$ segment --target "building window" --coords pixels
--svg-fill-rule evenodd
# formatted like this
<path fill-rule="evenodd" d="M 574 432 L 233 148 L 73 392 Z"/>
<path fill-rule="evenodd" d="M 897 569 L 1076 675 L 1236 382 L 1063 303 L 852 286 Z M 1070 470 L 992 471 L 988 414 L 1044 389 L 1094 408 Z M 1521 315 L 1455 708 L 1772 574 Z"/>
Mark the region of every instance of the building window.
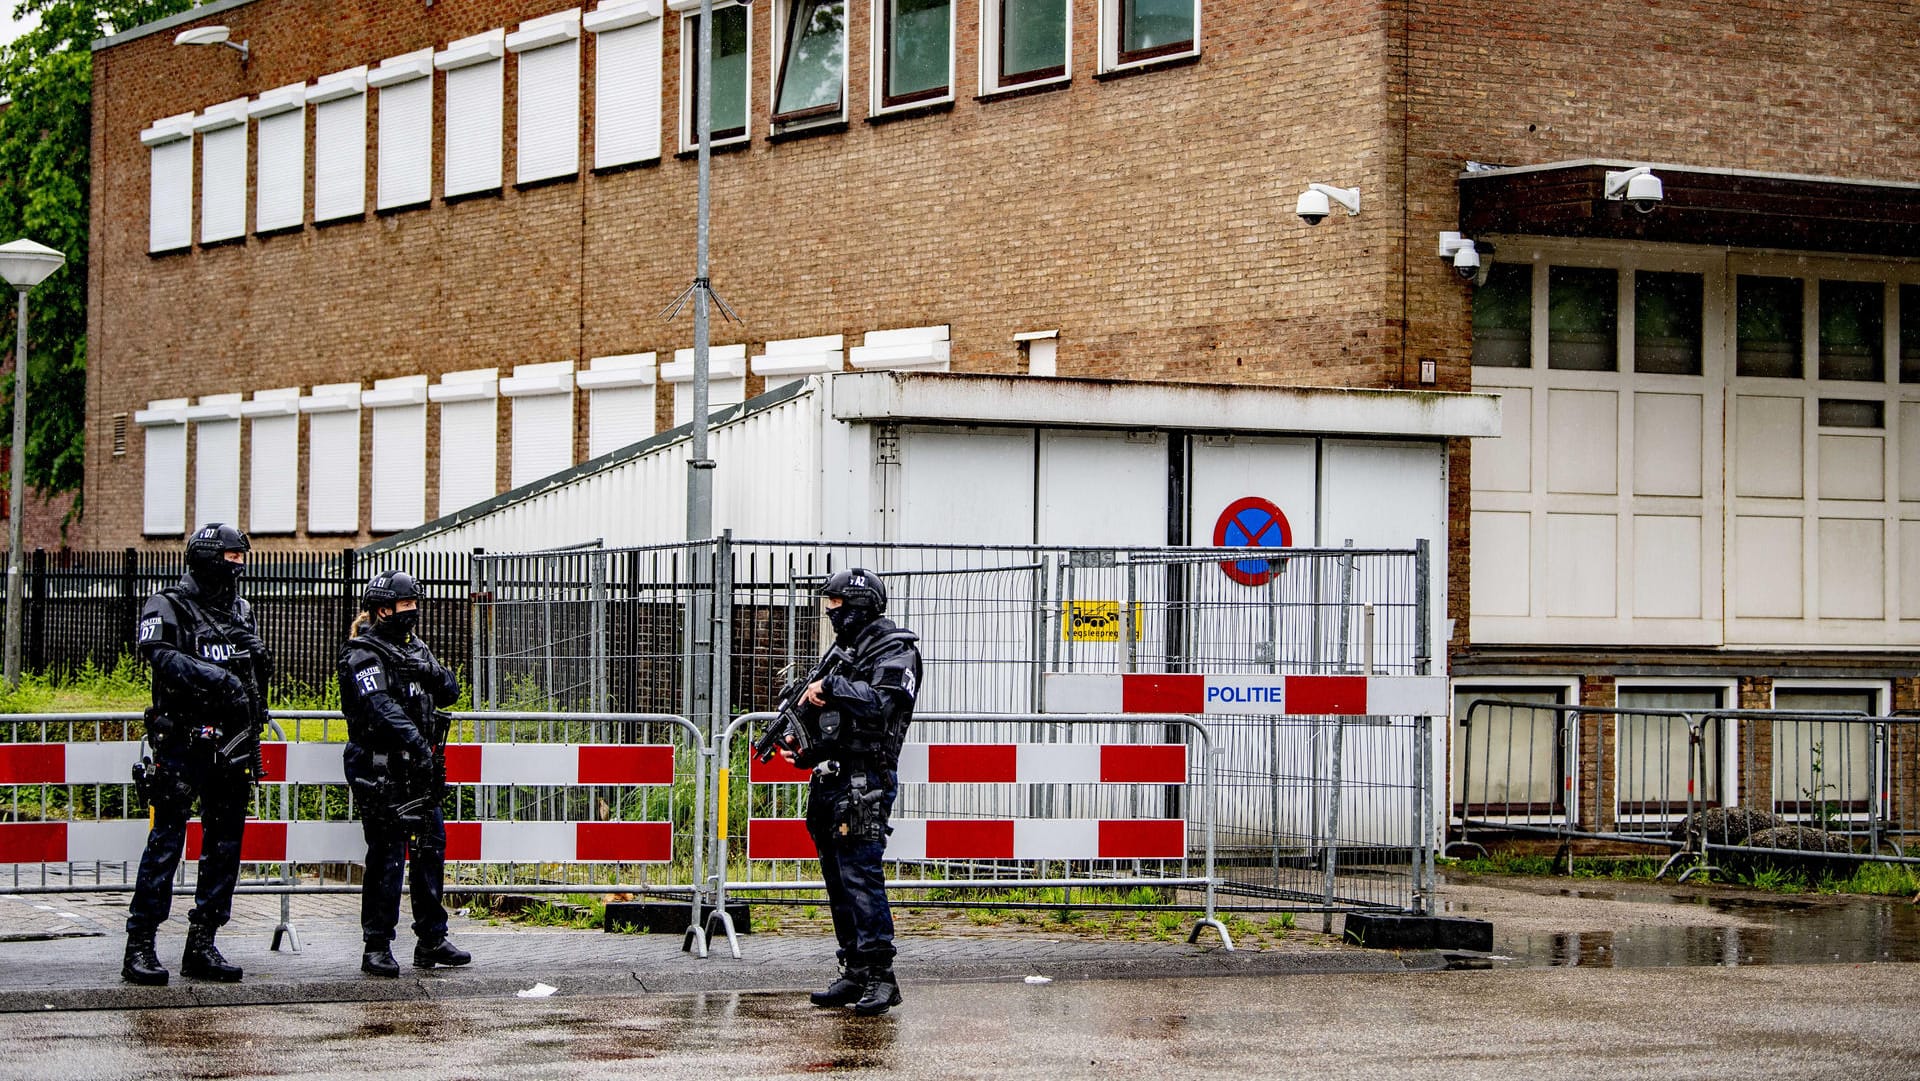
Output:
<path fill-rule="evenodd" d="M 1573 686 L 1457 684 L 1454 689 L 1454 729 L 1451 776 L 1454 812 L 1465 816 L 1549 814 L 1563 806 L 1565 765 L 1560 731 L 1559 710 L 1541 707 L 1561 705 L 1572 695 Z M 1475 701 L 1489 699 L 1474 709 Z"/>
<path fill-rule="evenodd" d="M 880 105 L 882 109 L 948 98 L 951 92 L 952 0 L 876 0 L 882 31 L 878 36 L 882 54 L 879 66 L 881 72 Z"/>
<path fill-rule="evenodd" d="M 787 0 L 783 45 L 776 88 L 773 121 L 783 124 L 838 118 L 843 114 L 845 71 L 845 0 Z"/>
<path fill-rule="evenodd" d="M 391 532 L 411 528 L 424 522 L 427 376 L 412 376 L 377 380 L 373 389 L 363 394 L 361 404 L 371 410 L 370 532 Z"/>
<path fill-rule="evenodd" d="M 1797 278 L 1739 275 L 1736 282 L 1737 340 L 1736 376 L 1797 379 L 1802 377 L 1803 286 Z"/>
<path fill-rule="evenodd" d="M 1651 826 L 1686 814 L 1690 784 L 1697 799 L 1713 806 L 1722 803 L 1722 731 L 1725 721 L 1703 722 L 1697 759 L 1686 714 L 1723 709 L 1723 691 L 1715 687 L 1619 687 L 1616 704 L 1623 708 L 1671 711 L 1671 716 L 1620 715 L 1616 724 L 1615 795 L 1621 819 L 1637 817 Z"/>
<path fill-rule="evenodd" d="M 1107 44 L 1111 49 L 1106 67 L 1116 67 L 1197 52 L 1198 8 L 1197 0 L 1106 0 L 1102 10 L 1111 21 Z"/>
<path fill-rule="evenodd" d="M 1903 384 L 1920 382 L 1920 285 L 1902 284 L 1898 292 L 1899 315 L 1900 380 Z"/>
<path fill-rule="evenodd" d="M 709 413 L 714 412 L 745 401 L 746 348 L 744 344 L 710 346 L 708 359 L 709 373 Z M 659 380 L 673 386 L 673 423 L 676 427 L 690 423 L 693 417 L 693 401 L 694 351 L 690 349 L 675 350 L 674 360 L 660 367 Z"/>
<path fill-rule="evenodd" d="M 297 527 L 297 477 L 299 437 L 298 388 L 279 388 L 255 392 L 252 401 L 241 404 L 241 415 L 248 420 L 249 487 L 247 528 L 254 533 L 293 533 Z"/>
<path fill-rule="evenodd" d="M 438 405 L 440 434 L 437 515 L 444 516 L 492 497 L 497 493 L 498 413 L 498 369 L 478 369 L 448 373 L 429 390 L 429 400 Z"/>
<path fill-rule="evenodd" d="M 1824 379 L 1873 382 L 1884 382 L 1884 284 L 1876 282 L 1822 280 L 1819 284 L 1819 378 Z"/>
<path fill-rule="evenodd" d="M 140 133 L 142 142 L 150 150 L 149 252 L 154 253 L 188 248 L 192 240 L 193 193 L 193 166 L 192 113 L 161 120 Z"/>
<path fill-rule="evenodd" d="M 143 533 L 147 535 L 179 535 L 185 533 L 186 422 L 187 398 L 149 402 L 148 409 L 136 412 L 134 423 L 144 430 Z"/>
<path fill-rule="evenodd" d="M 507 48 L 516 54 L 518 94 L 516 152 L 516 181 L 521 184 L 576 174 L 579 168 L 580 118 L 579 108 L 580 86 L 580 9 L 573 9 L 523 23 L 517 32 L 506 39 Z"/>
<path fill-rule="evenodd" d="M 1865 400 L 1824 399 L 1818 401 L 1817 413 L 1819 426 L 1871 429 L 1881 429 L 1885 427 L 1884 420 L 1885 403 L 1881 401 Z"/>
<path fill-rule="evenodd" d="M 1615 269 L 1555 266 L 1549 268 L 1548 293 L 1548 368 L 1585 371 L 1617 371 L 1618 273 Z"/>
<path fill-rule="evenodd" d="M 573 464 L 574 426 L 573 394 L 574 378 L 572 362 L 565 361 L 516 366 L 513 376 L 500 382 L 499 393 L 512 400 L 510 484 L 516 488 L 561 471 Z"/>
<path fill-rule="evenodd" d="M 238 99 L 225 105 L 209 108 L 195 122 L 195 129 L 201 132 L 201 176 L 200 243 L 205 244 L 244 236 L 247 227 L 248 181 L 248 129 L 245 122 L 247 99 Z"/>
<path fill-rule="evenodd" d="M 502 184 L 503 128 L 504 32 L 495 30 L 454 42 L 435 56 L 435 66 L 445 72 L 444 195 L 451 196 L 497 190 Z"/>
<path fill-rule="evenodd" d="M 1069 70 L 1069 30 L 1070 8 L 1065 0 L 983 0 L 983 40 L 994 44 L 983 50 L 983 92 L 1066 78 Z"/>
<path fill-rule="evenodd" d="M 663 23 L 654 4 L 640 3 L 612 11 L 597 10 L 584 18 L 585 29 L 595 34 L 594 168 L 603 168 L 657 159 L 660 155 L 662 38 Z"/>
<path fill-rule="evenodd" d="M 368 75 L 367 84 L 377 90 L 377 158 L 376 209 L 384 210 L 425 204 L 431 200 L 433 121 L 432 49 L 425 49 L 386 61 Z"/>
<path fill-rule="evenodd" d="M 1795 721 L 1774 719 L 1769 725 L 1772 742 L 1772 799 L 1774 812 L 1819 827 L 1826 827 L 1834 815 L 1865 811 L 1873 790 L 1872 732 L 1867 724 L 1808 719 Z M 1874 688 L 1839 687 L 1775 687 L 1774 709 L 1801 713 L 1856 712 L 1871 717 L 1879 713 L 1879 692 Z"/>
<path fill-rule="evenodd" d="M 239 521 L 240 454 L 239 393 L 204 396 L 186 414 L 194 429 L 195 522 L 201 524 L 210 522 L 235 523 Z"/>
<path fill-rule="evenodd" d="M 304 223 L 306 178 L 306 128 L 305 85 L 295 84 L 263 95 L 249 109 L 258 126 L 257 195 L 254 229 L 258 232 L 301 227 Z"/>
<path fill-rule="evenodd" d="M 1642 373 L 1697 376 L 1702 374 L 1703 275 L 1693 273 L 1641 271 L 1634 273 L 1634 371 Z"/>
<path fill-rule="evenodd" d="M 366 169 L 366 103 L 367 69 L 363 66 L 320 79 L 306 96 L 314 108 L 314 222 L 361 217 L 365 209 Z"/>
<path fill-rule="evenodd" d="M 359 486 L 362 458 L 361 425 L 361 387 L 357 382 L 314 386 L 311 395 L 299 399 L 299 409 L 308 416 L 308 424 L 307 533 L 357 533 L 359 529 Z"/>
<path fill-rule="evenodd" d="M 588 371 L 580 373 L 576 379 L 577 385 L 589 393 L 589 458 L 597 458 L 650 437 L 656 432 L 656 355 L 651 353 L 592 358 Z"/>
<path fill-rule="evenodd" d="M 1486 282 L 1473 293 L 1472 362 L 1475 366 L 1521 368 L 1530 367 L 1530 335 L 1532 307 L 1532 266 L 1523 264 L 1497 263 L 1491 268 Z"/>
<path fill-rule="evenodd" d="M 748 137 L 748 104 L 750 80 L 750 7 L 734 4 L 714 7 L 713 49 L 714 63 L 711 92 L 710 135 L 713 145 L 744 140 Z M 683 63 L 683 143 L 689 149 L 697 147 L 697 94 L 700 58 L 698 54 L 699 16 L 693 13 L 682 20 L 681 34 Z"/>

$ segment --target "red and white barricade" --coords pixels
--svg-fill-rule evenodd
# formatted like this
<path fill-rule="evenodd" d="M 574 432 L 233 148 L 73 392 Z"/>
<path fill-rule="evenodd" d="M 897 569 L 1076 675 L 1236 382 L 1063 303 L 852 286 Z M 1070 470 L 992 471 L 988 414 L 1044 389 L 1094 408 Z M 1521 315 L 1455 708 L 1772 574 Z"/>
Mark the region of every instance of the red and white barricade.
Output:
<path fill-rule="evenodd" d="M 1447 716 L 1452 705 L 1447 677 L 1431 676 L 1139 673 L 1109 674 L 1048 673 L 1043 676 L 1043 703 L 1047 713 L 1190 714 L 1328 716 Z"/>
<path fill-rule="evenodd" d="M 512 743 L 508 744 L 449 744 L 446 750 L 447 779 L 450 784 L 511 785 L 665 785 L 673 783 L 674 749 L 673 745 Z M 141 759 L 140 741 L 90 743 L 0 744 L 0 785 L 53 784 L 129 784 L 131 767 Z M 262 784 L 345 784 L 341 743 L 268 743 L 262 743 Z"/>
<path fill-rule="evenodd" d="M 1095 860 L 1182 859 L 1188 854 L 1184 819 L 893 818 L 884 857 L 891 861 L 982 859 L 1009 860 Z M 1005 744 L 906 744 L 902 749 L 897 776 L 900 784 L 1130 784 L 1185 785 L 1188 781 L 1187 747 L 1179 744 Z M 747 857 L 757 861 L 814 859 L 817 853 L 802 819 L 752 818 L 748 823 Z M 755 785 L 807 783 L 809 773 L 776 760 L 750 763 L 749 780 Z"/>

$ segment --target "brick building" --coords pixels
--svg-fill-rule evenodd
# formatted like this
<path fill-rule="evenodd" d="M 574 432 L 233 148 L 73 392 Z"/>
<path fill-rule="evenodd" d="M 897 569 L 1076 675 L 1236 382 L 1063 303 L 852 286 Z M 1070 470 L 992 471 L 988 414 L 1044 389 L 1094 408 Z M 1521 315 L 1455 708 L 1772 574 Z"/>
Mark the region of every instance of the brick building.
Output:
<path fill-rule="evenodd" d="M 773 0 L 717 12 L 714 283 L 746 323 L 715 325 L 715 405 L 738 403 L 792 376 L 864 365 L 1012 375 L 1487 392 L 1503 398 L 1503 435 L 1449 449 L 1448 596 L 1461 694 L 1516 693 L 1593 704 L 1920 706 L 1920 390 L 1920 139 L 1920 20 L 1908 4 L 1855 1 L 1805 13 L 1760 3 L 1551 5 L 1434 3 L 1212 5 L 1200 0 L 990 0 L 984 3 Z M 469 2 L 222 0 L 97 44 L 86 544 L 170 545 L 195 519 L 237 517 L 267 544 L 341 546 L 402 531 L 686 420 L 688 323 L 659 317 L 693 274 L 690 20 L 680 0 Z M 1305 225 L 1293 201 L 1311 182 L 1359 190 L 1360 213 Z M 249 52 L 175 46 L 176 31 L 218 22 Z"/>

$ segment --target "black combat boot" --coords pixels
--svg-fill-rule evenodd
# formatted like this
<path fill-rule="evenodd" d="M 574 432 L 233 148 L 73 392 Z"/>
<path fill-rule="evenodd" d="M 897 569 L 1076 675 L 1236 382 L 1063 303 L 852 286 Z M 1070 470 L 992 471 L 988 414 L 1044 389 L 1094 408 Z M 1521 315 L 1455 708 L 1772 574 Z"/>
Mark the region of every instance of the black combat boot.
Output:
<path fill-rule="evenodd" d="M 201 924 L 190 924 L 182 964 L 183 975 L 189 978 L 222 982 L 239 982 L 244 972 L 240 967 L 230 964 L 214 945 L 215 929 Z"/>
<path fill-rule="evenodd" d="M 902 1000 L 895 975 L 891 967 L 871 970 L 860 998 L 852 1006 L 853 1012 L 860 1016 L 875 1016 L 901 1004 Z"/>
<path fill-rule="evenodd" d="M 384 942 L 365 942 L 361 967 L 362 971 L 370 975 L 392 978 L 399 977 L 399 967 L 390 950 L 389 944 Z"/>
<path fill-rule="evenodd" d="M 155 943 L 155 931 L 149 930 L 144 932 L 129 932 L 125 950 L 122 973 L 123 979 L 131 983 L 149 986 L 165 986 L 169 980 L 169 974 L 157 957 Z"/>
<path fill-rule="evenodd" d="M 453 945 L 449 939 L 443 938 L 433 944 L 421 943 L 416 945 L 413 958 L 413 966 L 420 968 L 431 968 L 437 966 L 455 967 L 467 965 L 472 960 L 471 954 Z"/>
<path fill-rule="evenodd" d="M 862 997 L 868 976 L 866 970 L 860 968 L 844 967 L 836 979 L 824 990 L 811 993 L 809 997 L 812 1004 L 821 1007 L 843 1007 L 851 1005 Z"/>

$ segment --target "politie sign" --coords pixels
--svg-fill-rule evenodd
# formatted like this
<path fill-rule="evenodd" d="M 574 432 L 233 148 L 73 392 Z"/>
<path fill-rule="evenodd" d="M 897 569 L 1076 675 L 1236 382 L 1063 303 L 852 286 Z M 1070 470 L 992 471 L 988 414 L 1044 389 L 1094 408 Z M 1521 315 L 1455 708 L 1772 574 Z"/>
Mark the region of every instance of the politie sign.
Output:
<path fill-rule="evenodd" d="M 1044 676 L 1043 710 L 1050 713 L 1155 713 L 1252 715 L 1445 716 L 1452 705 L 1446 676 L 1406 676 L 1152 673 L 1130 674 L 1049 673 Z"/>
<path fill-rule="evenodd" d="M 1232 501 L 1222 512 L 1215 525 L 1213 543 L 1215 547 L 1283 548 L 1292 545 L 1291 525 L 1276 503 L 1258 496 L 1247 496 Z M 1223 562 L 1219 565 L 1229 579 L 1246 586 L 1265 586 L 1284 566 L 1284 561 L 1259 558 Z"/>

